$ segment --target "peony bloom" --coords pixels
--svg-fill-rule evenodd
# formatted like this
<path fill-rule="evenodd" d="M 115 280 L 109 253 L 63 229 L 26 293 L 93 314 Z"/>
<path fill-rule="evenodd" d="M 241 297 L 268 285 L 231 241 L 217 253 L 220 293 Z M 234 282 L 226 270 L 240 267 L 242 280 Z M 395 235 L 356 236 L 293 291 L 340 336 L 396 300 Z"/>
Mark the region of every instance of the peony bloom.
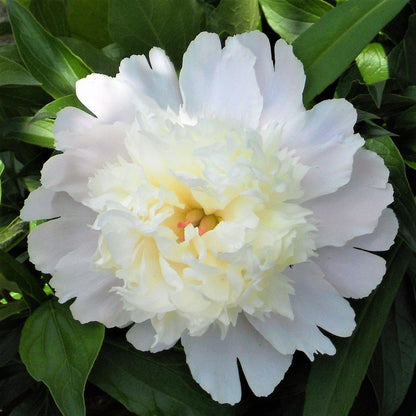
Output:
<path fill-rule="evenodd" d="M 305 77 L 302 65 L 293 54 L 291 47 L 281 40 L 275 44 L 275 66 L 267 37 L 258 31 L 228 38 L 223 49 L 216 34 L 202 33 L 188 47 L 178 81 L 174 67 L 162 49 L 153 48 L 148 57 L 133 56 L 121 62 L 119 74 L 114 78 L 94 73 L 76 83 L 77 97 L 96 117 L 70 106 L 59 113 L 54 128 L 57 149 L 63 153 L 54 156 L 43 166 L 41 187 L 30 194 L 20 215 L 26 220 L 52 219 L 36 227 L 29 237 L 29 257 L 38 269 L 53 276 L 50 282 L 61 302 L 76 298 L 70 309 L 80 322 L 98 321 L 109 327 L 130 325 L 126 337 L 138 350 L 155 352 L 170 348 L 181 340 L 194 379 L 219 402 L 236 403 L 241 396 L 237 359 L 253 392 L 259 396 L 269 395 L 282 379 L 297 349 L 313 359 L 315 353 L 335 354 L 335 347 L 319 328 L 337 336 L 348 337 L 355 327 L 354 312 L 345 298 L 365 298 L 380 282 L 385 271 L 385 260 L 369 252 L 389 249 L 397 232 L 397 220 L 389 208 L 393 194 L 386 167 L 379 156 L 363 148 L 363 139 L 353 131 L 357 113 L 345 99 L 323 101 L 307 112 L 301 103 Z"/>

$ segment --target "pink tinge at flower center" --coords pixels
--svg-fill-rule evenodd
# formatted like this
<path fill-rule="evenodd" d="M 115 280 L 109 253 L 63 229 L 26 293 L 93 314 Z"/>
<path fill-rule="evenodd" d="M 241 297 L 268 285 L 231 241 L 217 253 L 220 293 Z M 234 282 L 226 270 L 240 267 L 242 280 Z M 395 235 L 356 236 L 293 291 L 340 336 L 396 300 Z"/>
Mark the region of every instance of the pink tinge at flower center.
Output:
<path fill-rule="evenodd" d="M 193 226 L 198 228 L 200 237 L 207 232 L 214 229 L 219 222 L 218 217 L 212 214 L 207 216 L 202 209 L 193 209 L 187 213 L 185 217 L 185 221 L 181 222 L 178 222 L 177 227 L 180 228 L 184 228 L 191 223 Z M 181 242 L 185 241 L 184 235 L 178 240 Z"/>

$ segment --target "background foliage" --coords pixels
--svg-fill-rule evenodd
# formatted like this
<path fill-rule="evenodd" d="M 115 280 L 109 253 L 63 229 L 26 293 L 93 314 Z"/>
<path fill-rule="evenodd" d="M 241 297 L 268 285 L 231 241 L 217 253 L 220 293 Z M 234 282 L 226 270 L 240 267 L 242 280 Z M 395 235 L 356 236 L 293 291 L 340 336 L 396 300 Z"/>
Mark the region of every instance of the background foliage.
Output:
<path fill-rule="evenodd" d="M 7 0 L 8 19 L 0 20 L 0 406 L 2 413 L 13 416 L 151 415 L 184 416 L 241 415 L 327 416 L 362 415 L 416 415 L 415 379 L 416 347 L 416 209 L 413 183 L 416 166 L 416 1 L 398 0 L 75 0 Z M 234 407 L 216 404 L 193 380 L 186 366 L 181 346 L 159 354 L 140 353 L 124 340 L 123 330 L 105 330 L 100 324 L 82 325 L 72 319 L 68 306 L 57 303 L 48 284 L 49 276 L 39 274 L 28 261 L 26 237 L 33 224 L 19 220 L 19 212 L 28 193 L 39 185 L 39 172 L 44 162 L 54 153 L 52 127 L 57 111 L 68 105 L 82 107 L 74 94 L 74 82 L 92 72 L 114 75 L 121 59 L 132 54 L 145 54 L 155 45 L 165 48 L 179 72 L 183 53 L 191 40 L 202 30 L 215 31 L 222 37 L 255 29 L 264 30 L 273 44 L 280 36 L 293 45 L 295 52 L 304 64 L 308 80 L 303 99 L 307 107 L 326 98 L 345 97 L 358 109 L 359 117 L 356 129 L 366 139 L 366 146 L 383 157 L 391 172 L 390 180 L 395 188 L 394 209 L 400 221 L 400 233 L 395 245 L 387 254 L 388 270 L 384 281 L 369 298 L 354 302 L 358 324 L 353 336 L 347 339 L 334 339 L 338 353 L 333 357 L 319 356 L 312 364 L 299 352 L 285 379 L 269 398 L 256 398 L 244 384 L 243 402 Z"/>

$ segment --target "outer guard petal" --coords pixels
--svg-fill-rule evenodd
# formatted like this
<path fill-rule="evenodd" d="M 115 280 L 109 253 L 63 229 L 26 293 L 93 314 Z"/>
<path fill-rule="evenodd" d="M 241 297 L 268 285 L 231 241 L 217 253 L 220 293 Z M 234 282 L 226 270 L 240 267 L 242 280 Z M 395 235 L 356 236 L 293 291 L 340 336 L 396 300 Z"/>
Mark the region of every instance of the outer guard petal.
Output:
<path fill-rule="evenodd" d="M 184 56 L 179 82 L 184 102 L 184 108 L 187 113 L 194 117 L 208 116 L 223 117 L 239 121 L 248 127 L 256 128 L 262 109 L 263 100 L 258 86 L 254 67 L 256 59 L 252 52 L 247 48 L 241 45 L 236 38 L 228 38 L 225 48 L 221 51 L 221 44 L 218 35 L 204 32 L 199 35 L 189 46 Z"/>
<path fill-rule="evenodd" d="M 303 99 L 303 91 L 306 78 L 302 63 L 297 59 L 293 53 L 293 48 L 284 41 L 280 40 L 275 43 L 275 72 L 273 76 L 262 91 L 264 100 L 263 109 L 260 121 L 260 125 L 266 125 L 271 122 L 285 123 L 300 112 L 304 112 Z"/>
<path fill-rule="evenodd" d="M 392 209 L 386 208 L 382 213 L 377 226 L 373 233 L 358 237 L 351 241 L 350 245 L 370 251 L 384 251 L 389 249 L 393 244 L 398 231 L 398 221 Z"/>
<path fill-rule="evenodd" d="M 393 200 L 393 190 L 391 185 L 387 183 L 389 173 L 382 159 L 375 153 L 361 148 L 355 155 L 352 176 L 349 183 L 334 193 L 306 202 L 304 206 L 312 210 L 315 219 L 318 225 L 318 232 L 317 243 L 319 248 L 330 245 L 340 247 L 350 240 L 361 235 L 372 233 L 376 227 L 382 212 Z"/>
<path fill-rule="evenodd" d="M 311 262 L 307 262 L 295 265 L 284 272 L 292 280 L 295 291 L 295 295 L 291 298 L 294 316 L 294 320 L 275 314 L 263 320 L 247 317 L 253 326 L 279 351 L 284 354 L 290 354 L 297 350 L 304 351 L 312 361 L 313 354 L 317 352 L 333 355 L 336 351 L 330 340 L 319 331 L 318 326 L 336 335 L 345 337 L 350 335 L 355 327 L 354 312 L 347 301 L 342 297 L 338 293 L 329 283 L 324 280 L 322 272 L 317 265 Z"/>
<path fill-rule="evenodd" d="M 129 312 L 124 310 L 122 300 L 118 294 L 112 290 L 115 287 L 119 287 L 122 283 L 119 279 L 115 278 L 114 274 L 96 270 L 91 263 L 91 258 L 96 248 L 97 243 L 96 238 L 92 238 L 91 240 L 81 243 L 78 248 L 69 253 L 57 263 L 54 275 L 50 282 L 55 289 L 60 302 L 63 303 L 76 296 L 76 299 L 70 307 L 74 318 L 83 323 L 98 321 L 108 327 L 123 326 L 130 322 L 130 316 Z"/>
<path fill-rule="evenodd" d="M 95 238 L 95 232 L 90 229 L 88 224 L 92 224 L 94 217 L 87 218 L 63 218 L 55 219 L 39 225 L 29 234 L 28 241 L 28 246 L 30 261 L 35 264 L 37 269 L 45 273 L 53 274 L 56 266 L 60 259 L 77 248 L 83 243 Z"/>
<path fill-rule="evenodd" d="M 221 403 L 228 403 L 233 404 L 239 401 L 241 397 L 241 389 L 238 372 L 237 359 L 239 359 L 248 382 L 253 391 L 257 395 L 269 395 L 281 380 L 290 365 L 292 357 L 291 355 L 283 355 L 278 352 L 251 326 L 244 316 L 240 315 L 236 326 L 228 328 L 227 336 L 221 341 L 220 330 L 213 326 L 202 336 L 193 337 L 186 335 L 182 337 L 182 342 L 186 352 L 187 362 L 196 381 L 211 394 L 213 398 Z"/>
<path fill-rule="evenodd" d="M 145 55 L 134 55 L 129 58 L 124 58 L 120 65 L 120 72 L 115 78 L 128 84 L 138 96 L 147 96 L 153 99 L 161 108 L 165 109 L 170 108 L 177 113 L 182 102 L 179 87 L 178 80 L 175 69 L 170 60 L 162 49 L 154 47 L 149 52 L 150 67 Z"/>

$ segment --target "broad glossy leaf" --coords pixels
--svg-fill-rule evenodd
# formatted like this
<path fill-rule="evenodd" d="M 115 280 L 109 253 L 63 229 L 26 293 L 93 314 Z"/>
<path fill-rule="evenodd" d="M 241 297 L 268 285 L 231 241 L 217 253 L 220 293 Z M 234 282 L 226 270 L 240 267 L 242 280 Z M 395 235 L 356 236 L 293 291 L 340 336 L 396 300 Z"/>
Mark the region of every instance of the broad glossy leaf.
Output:
<path fill-rule="evenodd" d="M 54 146 L 54 138 L 52 130 L 53 124 L 53 120 L 42 120 L 32 121 L 32 117 L 18 117 L 6 120 L 0 124 L 0 137 L 6 139 L 13 139 L 42 147 L 53 148 Z"/>
<path fill-rule="evenodd" d="M 82 39 L 86 40 L 98 48 L 105 46 L 111 42 L 108 30 L 108 0 L 66 0 L 68 11 L 69 24 L 72 35 Z"/>
<path fill-rule="evenodd" d="M 43 291 L 41 282 L 32 275 L 25 266 L 18 262 L 15 258 L 1 250 L 0 251 L 0 272 L 6 279 L 16 283 L 24 295 L 25 300 L 32 306 L 41 303 L 45 298 L 45 294 Z"/>
<path fill-rule="evenodd" d="M 83 325 L 74 320 L 67 306 L 60 304 L 54 300 L 44 302 L 27 320 L 22 331 L 19 350 L 21 358 L 31 376 L 47 385 L 58 407 L 64 416 L 80 416 L 85 415 L 85 406 L 83 394 L 87 378 L 101 347 L 104 335 L 104 327 L 96 322 Z"/>
<path fill-rule="evenodd" d="M 366 301 L 356 318 L 357 328 L 351 337 L 344 339 L 338 339 L 334 341 L 337 351 L 336 356 L 320 356 L 315 359 L 308 379 L 303 416 L 347 416 L 364 378 L 373 353 L 387 318 L 389 311 L 408 265 L 410 261 L 411 252 L 405 244 L 393 246 L 390 252 L 387 272 L 382 283 Z"/>
<path fill-rule="evenodd" d="M 405 164 L 399 151 L 393 142 L 389 137 L 386 136 L 377 138 L 366 140 L 366 147 L 377 153 L 383 158 L 386 165 L 390 171 L 390 180 L 394 189 L 394 200 L 393 207 L 400 224 L 400 229 L 399 231 L 407 244 L 411 248 L 413 252 L 416 252 L 416 204 L 414 200 L 412 191 L 406 176 L 405 168 Z"/>
<path fill-rule="evenodd" d="M 401 43 L 392 50 L 388 57 L 389 63 L 393 76 L 403 79 L 411 84 L 416 84 L 416 56 L 414 52 L 416 47 L 416 13 L 409 18 L 407 31 Z"/>
<path fill-rule="evenodd" d="M 226 416 L 235 414 L 230 406 L 220 405 L 212 400 L 207 393 L 200 388 L 192 378 L 186 366 L 183 355 L 174 351 L 161 352 L 156 354 L 139 352 L 125 342 L 116 341 L 104 344 L 90 377 L 90 381 L 119 401 L 131 411 L 142 416 L 162 415 L 167 416 L 179 415 L 184 416 Z"/>
<path fill-rule="evenodd" d="M 371 363 L 369 370 L 369 375 L 377 396 L 380 416 L 393 416 L 401 404 L 405 397 L 411 383 L 416 363 L 416 325 L 414 317 L 414 309 L 411 303 L 410 294 L 406 286 L 402 284 L 391 310 Z"/>
<path fill-rule="evenodd" d="M 374 37 L 406 4 L 409 0 L 348 0 L 327 13 L 316 23 L 298 37 L 293 43 L 295 54 L 303 63 L 307 77 L 307 81 L 304 93 L 304 101 L 307 103 L 320 93 L 343 73 L 360 52 Z"/>
<path fill-rule="evenodd" d="M 109 0 L 109 29 L 113 40 L 123 46 L 127 55 L 136 54 L 146 54 L 154 46 L 158 46 L 165 50 L 177 68 L 181 68 L 182 57 L 188 45 L 202 29 L 204 21 L 204 7 L 196 0 L 154 0 L 150 1 L 136 0 Z"/>
<path fill-rule="evenodd" d="M 67 4 L 66 0 L 31 0 L 30 6 L 30 10 L 38 21 L 54 36 L 70 36 L 67 12 Z"/>
<path fill-rule="evenodd" d="M 301 0 L 259 0 L 261 6 L 266 19 L 271 28 L 289 43 L 293 42 L 299 35 L 319 20 L 322 16 L 333 8 L 330 4 L 322 0 L 311 0 L 307 1 Z"/>
<path fill-rule="evenodd" d="M 40 85 L 39 81 L 36 80 L 24 67 L 13 61 L 3 56 L 0 56 L 0 86 L 7 85 Z"/>
<path fill-rule="evenodd" d="M 0 304 L 0 321 L 4 320 L 11 316 L 18 314 L 23 311 L 28 309 L 27 305 L 24 300 L 21 300 L 17 301 L 5 304 Z"/>
<path fill-rule="evenodd" d="M 385 81 L 389 78 L 389 71 L 387 57 L 386 53 L 382 44 L 375 42 L 367 45 L 358 56 L 356 59 L 357 66 L 366 84 L 373 84 Z"/>
<path fill-rule="evenodd" d="M 223 33 L 230 35 L 251 31 L 259 28 L 260 22 L 260 16 L 258 0 L 222 0 L 210 16 L 209 21 L 208 30 L 213 31 L 220 34 Z"/>
<path fill-rule="evenodd" d="M 106 56 L 102 50 L 98 49 L 88 42 L 78 39 L 70 37 L 65 37 L 60 39 L 78 56 L 95 72 L 113 76 L 118 72 L 119 64 L 120 61 L 113 60 Z"/>
<path fill-rule="evenodd" d="M 58 39 L 52 35 L 41 26 L 30 12 L 14 0 L 7 0 L 7 5 L 10 21 L 12 25 L 14 35 L 19 52 L 26 66 L 34 77 L 40 82 L 45 90 L 55 98 L 74 93 L 74 87 L 75 83 L 78 79 L 83 78 L 91 72 L 90 68 L 78 57 L 74 54 Z"/>
<path fill-rule="evenodd" d="M 32 120 L 32 122 L 48 118 L 55 118 L 58 112 L 64 108 L 70 106 L 85 109 L 78 99 L 75 94 L 72 94 L 67 96 L 61 97 L 49 103 L 45 106 L 40 109 L 35 115 Z"/>

